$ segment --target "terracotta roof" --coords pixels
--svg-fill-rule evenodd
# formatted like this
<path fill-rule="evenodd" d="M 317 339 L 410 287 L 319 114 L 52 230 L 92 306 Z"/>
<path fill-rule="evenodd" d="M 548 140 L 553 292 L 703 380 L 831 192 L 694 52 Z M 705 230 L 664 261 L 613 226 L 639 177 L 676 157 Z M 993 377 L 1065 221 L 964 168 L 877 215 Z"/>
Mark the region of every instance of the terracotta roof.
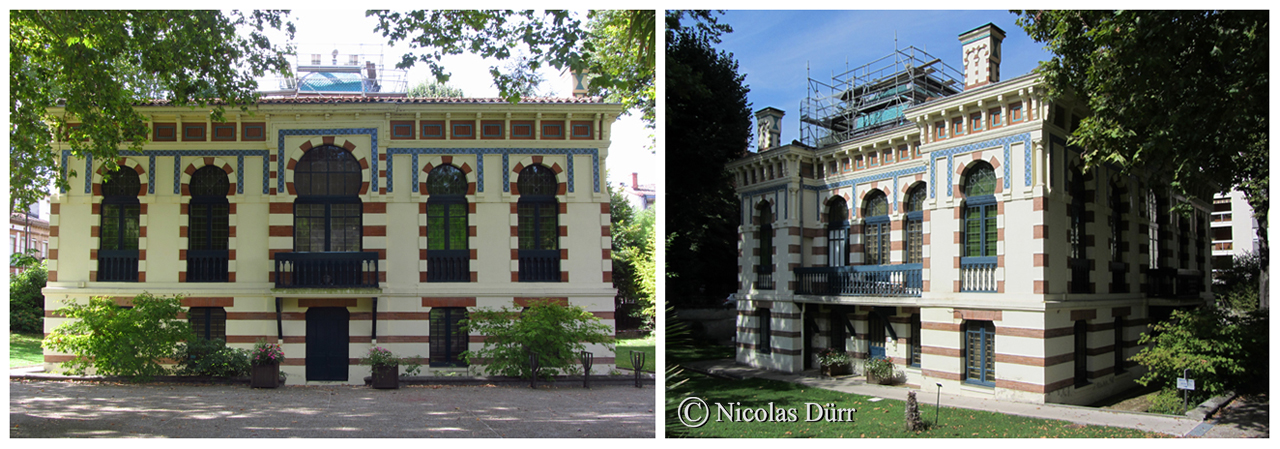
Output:
<path fill-rule="evenodd" d="M 509 102 L 500 98 L 420 98 L 368 96 L 354 95 L 328 95 L 324 96 L 266 97 L 259 99 L 258 104 L 263 105 L 286 104 L 501 104 Z M 569 98 L 547 97 L 523 98 L 518 104 L 604 104 L 603 97 L 577 97 Z M 163 98 L 155 100 L 143 100 L 136 104 L 139 106 L 167 106 L 171 103 Z"/>

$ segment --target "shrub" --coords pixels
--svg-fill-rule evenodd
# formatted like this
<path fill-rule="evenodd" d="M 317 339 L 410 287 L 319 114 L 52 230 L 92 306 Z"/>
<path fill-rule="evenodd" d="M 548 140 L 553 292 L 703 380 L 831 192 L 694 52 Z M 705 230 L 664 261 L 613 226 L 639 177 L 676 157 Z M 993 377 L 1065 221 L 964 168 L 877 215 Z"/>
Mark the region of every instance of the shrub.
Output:
<path fill-rule="evenodd" d="M 12 277 L 10 284 L 10 330 L 25 333 L 43 333 L 44 299 L 42 289 L 47 285 L 47 266 L 43 263 L 31 265 L 23 272 Z"/>
<path fill-rule="evenodd" d="M 255 366 L 262 366 L 280 362 L 284 360 L 284 355 L 282 349 L 279 344 L 269 343 L 263 340 L 258 340 L 255 344 L 254 348 L 250 354 L 251 360 L 251 364 Z"/>
<path fill-rule="evenodd" d="M 1147 368 L 1147 372 L 1137 381 L 1143 385 L 1153 385 L 1173 390 L 1186 369 L 1187 376 L 1196 381 L 1196 393 L 1212 396 L 1234 390 L 1239 391 L 1266 387 L 1269 344 L 1267 315 L 1265 310 L 1244 314 L 1229 313 L 1224 309 L 1213 307 L 1203 307 L 1198 309 L 1174 311 L 1170 318 L 1153 326 L 1153 332 L 1144 333 L 1138 343 L 1146 346 L 1132 359 Z"/>
<path fill-rule="evenodd" d="M 176 318 L 183 309 L 179 297 L 167 298 L 144 293 L 134 298 L 132 308 L 121 308 L 111 299 L 103 297 L 91 298 L 87 304 L 77 304 L 70 300 L 57 313 L 72 320 L 60 325 L 44 339 L 43 346 L 54 351 L 72 354 L 75 358 L 61 365 L 69 374 L 82 375 L 91 368 L 99 375 L 132 377 L 134 381 L 144 381 L 153 376 L 168 374 L 169 370 L 159 363 L 175 354 L 179 342 L 193 340 L 194 336 L 187 321 Z"/>
<path fill-rule="evenodd" d="M 878 357 L 869 359 L 864 363 L 864 368 L 866 375 L 877 379 L 884 380 L 890 379 L 895 375 L 893 363 L 887 359 Z"/>
<path fill-rule="evenodd" d="M 610 328 L 582 307 L 561 305 L 551 300 L 534 300 L 523 312 L 503 307 L 499 310 L 483 309 L 471 313 L 469 319 L 464 321 L 469 333 L 487 336 L 481 350 L 464 352 L 468 364 L 486 365 L 486 371 L 491 374 L 530 378 L 535 375 L 548 379 L 554 374 L 573 372 L 578 362 L 578 354 L 585 349 L 585 343 L 604 344 L 611 352 L 613 348 Z M 538 355 L 539 369 L 535 373 L 529 362 L 530 351 Z"/>
<path fill-rule="evenodd" d="M 819 361 L 822 366 L 844 365 L 850 363 L 852 359 L 847 352 L 829 348 L 821 351 L 818 356 Z"/>
<path fill-rule="evenodd" d="M 219 377 L 234 377 L 248 375 L 250 368 L 250 358 L 248 350 L 227 347 L 222 339 L 205 340 L 197 339 L 179 344 L 175 357 L 178 362 L 177 369 L 177 375 L 201 375 Z"/>
<path fill-rule="evenodd" d="M 1184 401 L 1182 392 L 1172 388 L 1167 388 L 1162 390 L 1153 396 L 1151 404 L 1147 410 L 1148 413 L 1166 414 L 1178 415 L 1183 414 Z M 1188 400 L 1188 407 L 1194 407 Z"/>
<path fill-rule="evenodd" d="M 1213 289 L 1219 306 L 1238 311 L 1247 312 L 1256 310 L 1259 306 L 1259 280 L 1261 269 L 1265 262 L 1257 253 L 1249 252 L 1232 258 L 1231 268 L 1215 271 Z"/>

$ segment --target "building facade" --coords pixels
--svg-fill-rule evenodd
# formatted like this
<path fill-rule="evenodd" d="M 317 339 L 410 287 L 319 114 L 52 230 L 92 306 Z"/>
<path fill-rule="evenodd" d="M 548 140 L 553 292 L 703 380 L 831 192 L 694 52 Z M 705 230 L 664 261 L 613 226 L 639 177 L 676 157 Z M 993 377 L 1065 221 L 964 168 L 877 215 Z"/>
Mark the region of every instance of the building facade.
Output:
<path fill-rule="evenodd" d="M 49 223 L 47 217 L 42 217 L 41 210 L 47 210 L 48 203 L 43 200 L 31 205 L 30 209 L 24 212 L 10 213 L 10 228 L 9 255 L 24 253 L 32 254 L 37 260 L 43 261 L 48 256 L 49 232 Z M 22 272 L 24 268 L 10 264 L 10 274 L 15 275 Z"/>
<path fill-rule="evenodd" d="M 729 164 L 741 203 L 737 360 L 748 365 L 789 372 L 818 368 L 817 355 L 823 349 L 847 350 L 856 359 L 889 358 L 908 385 L 974 396 L 1027 402 L 1087 404 L 1131 386 L 1142 372 L 1129 358 L 1138 352 L 1137 342 L 1146 325 L 1178 308 L 1203 304 L 1210 296 L 1209 203 L 1203 199 L 1175 197 L 1110 168 L 1082 169 L 1079 149 L 1066 145 L 1066 137 L 1087 112 L 1067 101 L 1047 103 L 1041 81 L 1033 74 L 1001 81 L 998 62 L 1004 31 L 990 24 L 962 34 L 963 75 L 914 47 L 852 72 L 858 75 L 831 81 L 831 96 L 806 99 L 802 106 L 803 142 L 780 146 L 776 128 L 784 112 L 770 107 L 757 112 L 760 151 Z M 1169 213 L 1173 202 L 1188 202 L 1195 212 L 1186 216 Z"/>
<path fill-rule="evenodd" d="M 430 371 L 468 370 L 462 351 L 480 348 L 484 335 L 469 335 L 457 325 L 475 308 L 519 307 L 541 297 L 582 307 L 612 326 L 615 294 L 611 276 L 610 197 L 605 177 L 611 125 L 622 108 L 591 97 L 527 99 L 515 105 L 498 99 L 409 99 L 402 93 L 376 92 L 372 66 L 367 80 L 350 82 L 356 91 L 304 92 L 266 98 L 246 113 L 229 113 L 227 123 L 210 122 L 208 111 L 148 102 L 137 107 L 152 122 L 152 140 L 142 152 L 123 151 L 117 172 L 104 171 L 102 161 L 72 157 L 67 143 L 59 143 L 63 166 L 81 173 L 69 189 L 53 197 L 45 333 L 65 321 L 51 313 L 64 302 L 106 295 L 125 305 L 137 294 L 182 295 L 188 318 L 201 338 L 224 338 L 230 346 L 247 348 L 259 340 L 282 343 L 286 359 L 281 367 L 293 380 L 359 383 L 369 370 L 356 362 L 374 345 L 429 359 Z M 594 344 L 596 373 L 612 370 L 614 353 Z M 52 370 L 71 356 L 45 351 L 46 368 Z M 364 71 L 334 71 L 357 77 Z"/>
<path fill-rule="evenodd" d="M 1261 250 L 1258 235 L 1258 223 L 1248 202 L 1243 193 L 1234 189 L 1227 193 L 1215 195 L 1213 201 L 1212 222 L 1211 226 L 1213 250 L 1213 259 L 1212 264 L 1214 269 L 1230 269 L 1234 257 L 1257 253 Z"/>

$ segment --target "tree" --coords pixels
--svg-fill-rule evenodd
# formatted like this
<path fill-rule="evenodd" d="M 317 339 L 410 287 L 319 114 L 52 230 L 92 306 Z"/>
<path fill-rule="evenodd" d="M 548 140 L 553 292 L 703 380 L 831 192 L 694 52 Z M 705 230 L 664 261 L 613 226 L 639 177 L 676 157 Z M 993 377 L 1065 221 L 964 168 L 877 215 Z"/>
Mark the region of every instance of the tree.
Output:
<path fill-rule="evenodd" d="M 750 136 L 750 108 L 746 97 L 748 90 L 732 54 L 712 48 L 712 43 L 719 42 L 719 33 L 732 31 L 727 25 L 717 23 L 711 13 L 670 11 L 667 15 L 667 110 L 666 119 L 668 158 L 667 214 L 681 219 L 668 221 L 667 264 L 672 277 L 667 283 L 668 302 L 681 306 L 715 303 L 737 289 L 737 228 L 741 220 L 731 175 L 724 165 L 743 155 Z M 687 15 L 694 20 L 692 26 L 681 26 Z"/>
<path fill-rule="evenodd" d="M 83 375 L 91 368 L 99 375 L 131 377 L 135 380 L 145 380 L 153 376 L 168 374 L 170 370 L 160 364 L 162 360 L 174 356 L 180 342 L 194 339 L 189 323 L 177 317 L 183 310 L 180 297 L 157 297 L 144 292 L 133 299 L 131 308 L 120 307 L 112 299 L 104 297 L 92 297 L 87 304 L 78 304 L 68 299 L 67 305 L 57 310 L 56 314 L 71 319 L 60 325 L 44 339 L 43 346 L 48 349 L 74 355 L 73 359 L 62 364 L 69 373 Z"/>
<path fill-rule="evenodd" d="M 1246 314 L 1232 314 L 1221 308 L 1208 306 L 1190 310 L 1175 310 L 1168 320 L 1155 324 L 1150 332 L 1143 334 L 1138 343 L 1144 348 L 1132 359 L 1147 369 L 1138 382 L 1145 386 L 1153 385 L 1172 390 L 1186 369 L 1189 377 L 1196 380 L 1196 390 L 1192 393 L 1208 397 L 1231 391 L 1266 391 L 1265 384 L 1269 367 L 1269 342 L 1267 311 L 1257 311 Z"/>
<path fill-rule="evenodd" d="M 274 47 L 263 33 L 266 28 L 285 29 L 291 39 L 294 25 L 282 19 L 287 13 L 275 11 L 232 12 L 206 11 L 108 11 L 28 10 L 10 12 L 10 146 L 10 208 L 20 209 L 49 194 L 51 186 L 69 187 L 67 176 L 76 176 L 74 169 L 61 175 L 53 139 L 68 143 L 73 157 L 94 157 L 113 169 L 121 146 L 138 151 L 148 142 L 149 126 L 145 117 L 132 108 L 137 102 L 162 92 L 167 103 L 177 106 L 213 106 L 212 119 L 223 122 L 227 107 L 244 111 L 258 99 L 256 78 L 270 72 L 288 73 L 286 54 L 293 49 Z M 51 115 L 47 108 L 64 106 L 66 115 Z"/>
<path fill-rule="evenodd" d="M 408 90 L 407 96 L 411 98 L 457 98 L 466 97 L 462 89 L 450 86 L 437 80 L 433 81 L 424 80 Z"/>
<path fill-rule="evenodd" d="M 649 323 L 653 323 L 656 316 L 656 298 L 655 213 L 652 208 L 636 213 L 619 189 L 611 187 L 611 222 L 613 274 L 614 285 L 618 290 L 618 296 L 637 301 L 642 307 L 640 311 Z"/>
<path fill-rule="evenodd" d="M 585 350 L 585 343 L 601 344 L 611 351 L 613 347 L 610 327 L 601 323 L 599 319 L 580 306 L 561 305 L 550 299 L 534 300 L 523 310 L 514 310 L 504 306 L 496 310 L 485 308 L 471 312 L 463 324 L 470 334 L 485 335 L 485 341 L 481 350 L 464 352 L 469 365 L 485 364 L 487 373 L 492 374 L 530 378 L 534 375 L 548 379 L 556 372 L 564 373 L 573 371 L 581 351 Z M 536 372 L 530 364 L 529 353 L 536 353 L 539 365 Z"/>
<path fill-rule="evenodd" d="M 1085 149 L 1084 158 L 1089 166 L 1113 165 L 1154 185 L 1167 186 L 1187 198 L 1234 187 L 1244 192 L 1261 225 L 1258 230 L 1265 252 L 1268 205 L 1269 20 L 1267 11 L 1024 11 L 1018 21 L 1032 39 L 1044 43 L 1055 56 L 1037 69 L 1048 86 L 1050 100 L 1072 96 L 1089 107 L 1091 113 L 1072 134 L 1068 141 Z"/>
<path fill-rule="evenodd" d="M 416 52 L 403 55 L 396 68 L 406 69 L 420 62 L 426 64 L 438 80 L 447 81 L 449 77 L 441 63 L 441 57 L 466 52 L 502 61 L 520 54 L 528 58 L 522 70 L 504 73 L 497 65 L 489 68 L 501 97 L 513 103 L 521 99 L 521 77 L 546 65 L 559 69 L 591 74 L 588 89 L 592 95 L 604 95 L 606 100 L 622 102 L 629 111 L 638 109 L 649 128 L 653 126 L 654 82 L 654 32 L 656 13 L 652 10 L 618 11 L 594 11 L 589 13 L 587 27 L 572 13 L 560 10 L 536 11 L 499 11 L 491 10 L 435 11 L 418 10 L 405 12 L 369 11 L 365 15 L 377 18 L 379 22 L 374 31 L 381 32 L 391 45 L 405 40 Z"/>

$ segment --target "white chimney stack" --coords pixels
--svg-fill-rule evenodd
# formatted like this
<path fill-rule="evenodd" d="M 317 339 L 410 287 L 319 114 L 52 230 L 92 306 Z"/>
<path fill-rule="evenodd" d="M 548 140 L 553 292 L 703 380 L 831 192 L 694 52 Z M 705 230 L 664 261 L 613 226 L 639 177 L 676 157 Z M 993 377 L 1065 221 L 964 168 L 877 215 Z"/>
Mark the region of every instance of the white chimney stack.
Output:
<path fill-rule="evenodd" d="M 1001 44 L 1006 33 L 991 22 L 982 26 L 961 34 L 958 39 L 962 42 L 962 47 L 966 90 L 988 84 L 999 82 L 1000 78 Z"/>
<path fill-rule="evenodd" d="M 781 146 L 781 121 L 786 112 L 772 107 L 767 107 L 755 112 L 757 136 L 757 151 L 764 151 L 771 148 Z"/>

